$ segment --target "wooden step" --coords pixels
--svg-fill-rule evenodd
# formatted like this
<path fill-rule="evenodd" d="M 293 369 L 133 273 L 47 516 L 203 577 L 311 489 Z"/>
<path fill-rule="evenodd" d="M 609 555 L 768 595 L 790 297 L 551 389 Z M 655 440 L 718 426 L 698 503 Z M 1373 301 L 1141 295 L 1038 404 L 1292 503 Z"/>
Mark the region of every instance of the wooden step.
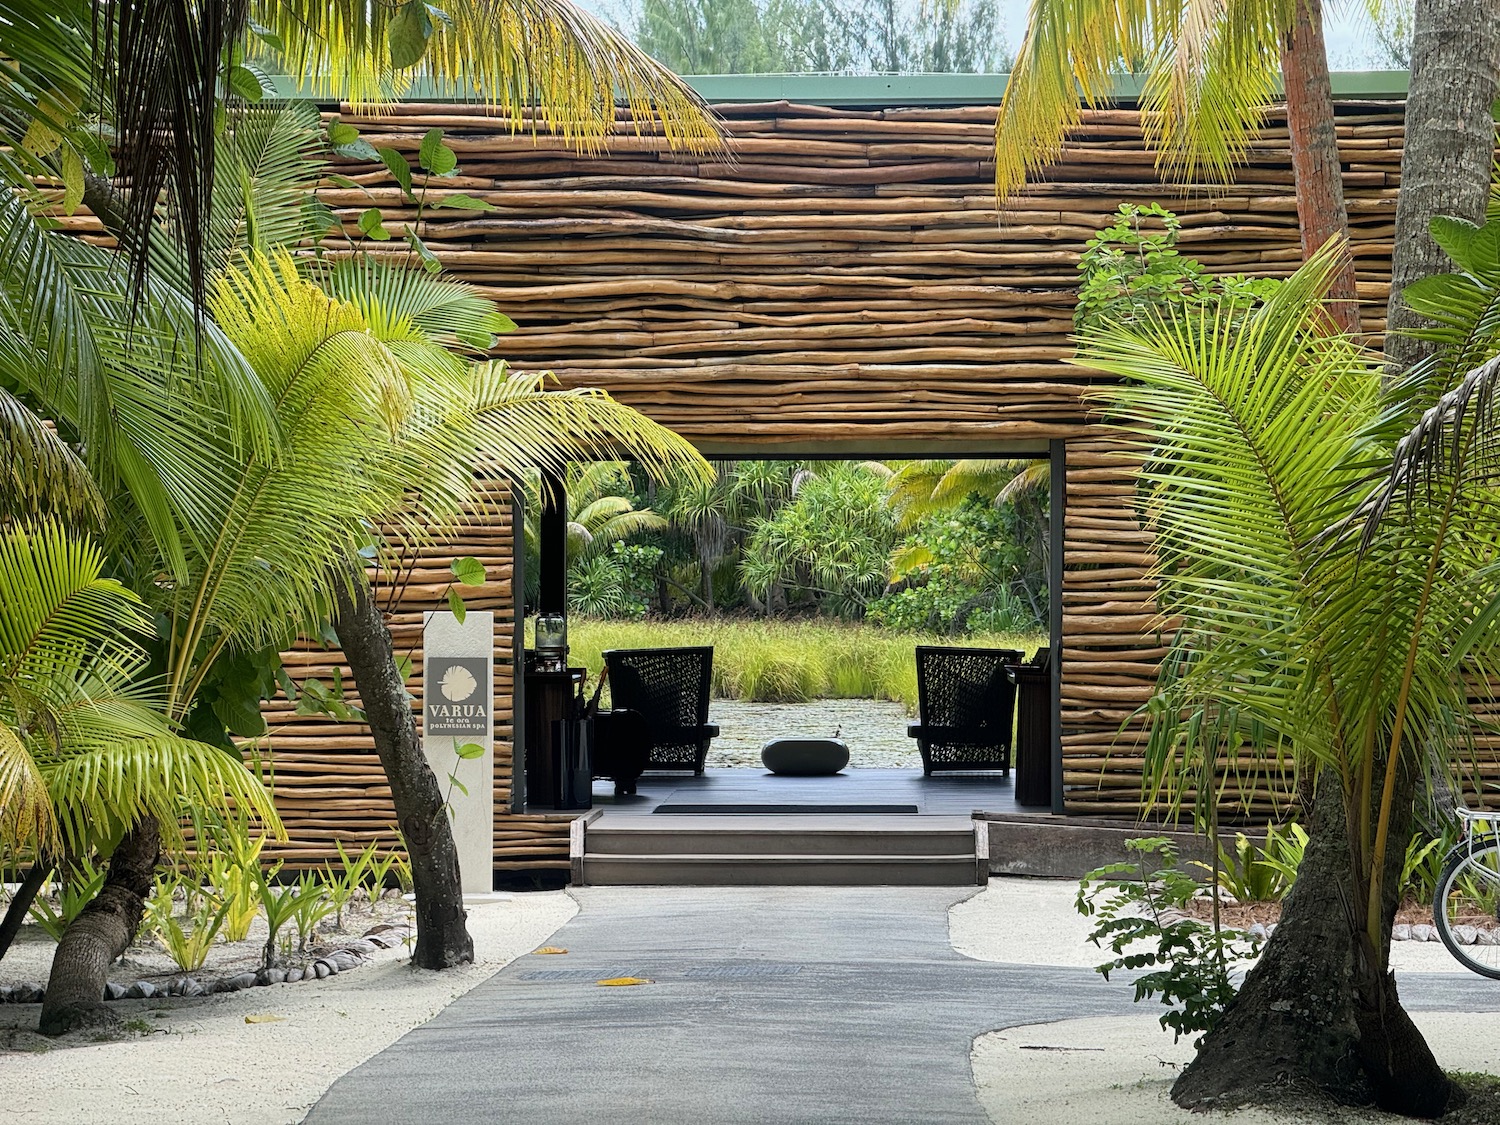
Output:
<path fill-rule="evenodd" d="M 966 818 L 953 816 L 827 816 L 777 815 L 668 817 L 606 815 L 579 819 L 573 826 L 572 852 L 574 881 L 586 885 L 973 885 L 988 878 L 987 830 Z"/>
<path fill-rule="evenodd" d="M 971 854 L 929 855 L 804 855 L 780 853 L 754 854 L 585 854 L 582 860 L 582 882 L 586 885 L 733 886 L 854 886 L 899 885 L 948 886 L 975 885 L 978 880 L 976 858 Z"/>
<path fill-rule="evenodd" d="M 973 828 L 966 826 L 957 830 L 905 828 L 899 831 L 880 832 L 829 827 L 778 829 L 707 830 L 690 828 L 591 828 L 587 833 L 587 855 L 628 854 L 865 855 L 869 856 L 973 854 Z"/>

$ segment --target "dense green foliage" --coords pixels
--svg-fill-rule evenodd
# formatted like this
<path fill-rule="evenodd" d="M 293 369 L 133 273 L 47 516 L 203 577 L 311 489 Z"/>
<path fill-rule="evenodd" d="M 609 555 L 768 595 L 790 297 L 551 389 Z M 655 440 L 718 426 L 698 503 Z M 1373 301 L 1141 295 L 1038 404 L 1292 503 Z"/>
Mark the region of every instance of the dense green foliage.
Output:
<path fill-rule="evenodd" d="M 1040 532 L 1042 499 L 1030 494 L 998 506 L 973 494 L 945 514 L 935 514 L 922 518 L 897 548 L 893 575 L 897 585 L 868 607 L 868 620 L 891 628 L 949 633 L 1025 631 L 1045 623 L 1047 598 L 1044 540 Z"/>
<path fill-rule="evenodd" d="M 918 3 L 911 0 L 675 0 L 639 0 L 622 18 L 641 48 L 678 74 L 845 73 L 993 73 L 1009 69 L 997 0 L 966 0 L 956 5 Z"/>
<path fill-rule="evenodd" d="M 1016 461 L 841 462 L 741 461 L 718 463 L 714 477 L 657 489 L 622 463 L 598 463 L 570 468 L 566 503 L 569 600 L 574 611 L 590 616 L 625 618 L 706 611 L 861 619 L 890 628 L 959 635 L 971 632 L 1036 630 L 1047 622 L 1046 466 Z M 533 603 L 540 583 L 536 522 L 540 491 L 528 488 L 526 591 Z"/>
<path fill-rule="evenodd" d="M 1249 278 L 1242 275 L 1212 275 L 1195 259 L 1184 257 L 1176 247 L 1181 233 L 1181 219 L 1159 204 L 1139 205 L 1126 203 L 1119 206 L 1113 223 L 1089 239 L 1079 263 L 1080 280 L 1074 321 L 1080 330 L 1110 323 L 1128 323 L 1156 310 L 1207 311 L 1248 306 L 1271 295 L 1279 283 L 1274 279 Z"/>

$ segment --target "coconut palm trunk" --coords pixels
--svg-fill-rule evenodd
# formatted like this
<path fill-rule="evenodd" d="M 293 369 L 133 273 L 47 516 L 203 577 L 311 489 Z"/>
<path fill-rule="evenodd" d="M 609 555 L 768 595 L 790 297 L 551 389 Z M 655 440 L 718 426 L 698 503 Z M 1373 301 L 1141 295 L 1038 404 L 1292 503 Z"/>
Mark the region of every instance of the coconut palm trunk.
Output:
<path fill-rule="evenodd" d="M 109 965 L 125 952 L 135 937 L 143 915 L 145 900 L 151 890 L 161 847 L 160 830 L 155 818 L 145 817 L 123 837 L 110 858 L 108 875 L 102 888 L 64 932 L 55 952 L 40 1015 L 39 1030 L 46 1035 L 59 1035 L 78 1028 L 114 1022 L 103 1001 Z"/>
<path fill-rule="evenodd" d="M 1281 61 L 1301 242 L 1304 261 L 1334 237 L 1348 238 L 1347 210 L 1342 188 L 1342 170 L 1339 156 L 1320 0 L 1298 0 L 1295 22 L 1284 39 Z M 1347 257 L 1334 279 L 1328 311 L 1340 331 L 1358 333 L 1360 326 L 1353 259 Z"/>
<path fill-rule="evenodd" d="M 457 849 L 441 789 L 420 745 L 412 711 L 396 662 L 391 636 L 381 612 L 360 575 L 352 583 L 336 582 L 337 610 L 334 627 L 358 690 L 384 774 L 390 786 L 399 825 L 411 865 L 418 931 L 412 962 L 418 968 L 443 969 L 474 961 L 473 941 L 466 928 Z"/>
<path fill-rule="evenodd" d="M 1476 223 L 1484 223 L 1495 144 L 1495 123 L 1491 113 L 1500 69 L 1500 24 L 1488 0 L 1419 0 L 1417 5 L 1411 82 L 1405 115 L 1405 144 L 1397 209 L 1388 322 L 1385 352 L 1393 371 L 1414 366 L 1428 345 L 1397 332 L 1414 327 L 1420 319 L 1403 305 L 1399 294 L 1412 281 L 1451 269 L 1453 265 L 1433 240 L 1428 229 L 1434 216 L 1462 217 Z"/>
<path fill-rule="evenodd" d="M 1217 1027 L 1205 1036 L 1195 1057 L 1173 1085 L 1172 1097 L 1180 1106 L 1222 1108 L 1265 1101 L 1277 1091 L 1317 1091 L 1340 1104 L 1378 1104 L 1389 1111 L 1424 1117 L 1442 1114 L 1456 1091 L 1401 1004 L 1393 974 L 1376 970 L 1371 951 L 1362 940 L 1362 888 L 1355 886 L 1349 857 L 1347 819 L 1339 786 L 1330 774 L 1315 794 L 1303 794 L 1310 838 L 1293 887 L 1283 902 L 1280 923 Z M 1388 855 L 1382 939 L 1387 951 L 1399 893 L 1402 850 L 1392 849 Z"/>

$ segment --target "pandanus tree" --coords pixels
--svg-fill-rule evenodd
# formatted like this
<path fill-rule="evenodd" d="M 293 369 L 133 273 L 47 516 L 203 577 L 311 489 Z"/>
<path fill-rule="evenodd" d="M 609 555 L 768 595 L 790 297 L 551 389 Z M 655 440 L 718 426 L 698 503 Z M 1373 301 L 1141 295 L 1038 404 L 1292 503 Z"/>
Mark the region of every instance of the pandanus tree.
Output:
<path fill-rule="evenodd" d="M 1413 1115 L 1436 1116 L 1454 1091 L 1401 1004 L 1388 958 L 1404 844 L 1402 789 L 1420 771 L 1460 765 L 1480 724 L 1471 699 L 1493 696 L 1500 669 L 1500 587 L 1492 558 L 1500 531 L 1493 491 L 1500 342 L 1492 323 L 1500 298 L 1500 229 L 1438 223 L 1440 241 L 1466 272 L 1409 287 L 1407 299 L 1443 322 L 1425 333 L 1435 357 L 1385 394 L 1378 359 L 1326 327 L 1325 302 L 1342 250 L 1331 243 L 1260 305 L 1169 306 L 1084 330 L 1077 362 L 1124 378 L 1097 393 L 1102 406 L 1149 445 L 1139 505 L 1156 537 L 1161 608 L 1180 622 L 1149 717 L 1148 769 L 1153 793 L 1173 804 L 1190 792 L 1206 815 L 1222 788 L 1222 772 L 1295 771 L 1313 832 L 1278 928 L 1222 1019 L 1173 1088 L 1183 1104 L 1233 1105 L 1299 1086 Z"/>

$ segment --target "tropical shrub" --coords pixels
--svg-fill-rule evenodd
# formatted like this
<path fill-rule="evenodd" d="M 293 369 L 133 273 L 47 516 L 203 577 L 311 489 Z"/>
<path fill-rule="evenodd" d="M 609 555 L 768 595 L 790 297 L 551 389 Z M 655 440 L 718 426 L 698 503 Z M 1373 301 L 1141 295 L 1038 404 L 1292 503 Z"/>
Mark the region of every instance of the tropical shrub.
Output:
<path fill-rule="evenodd" d="M 596 554 L 571 564 L 568 571 L 568 604 L 571 611 L 585 616 L 599 618 L 641 618 L 647 613 L 654 584 L 653 574 L 663 555 L 662 549 L 656 546 L 614 541 L 605 553 Z"/>
<path fill-rule="evenodd" d="M 1403 859 L 1401 882 L 1403 895 L 1410 895 L 1419 905 L 1430 906 L 1434 899 L 1439 878 L 1449 853 L 1460 839 L 1462 828 L 1456 820 L 1450 820 L 1435 834 L 1421 828 L 1414 832 L 1408 843 Z"/>
<path fill-rule="evenodd" d="M 1107 322 L 1128 323 L 1143 315 L 1247 307 L 1267 298 L 1280 283 L 1274 279 L 1249 278 L 1242 275 L 1211 275 L 1197 260 L 1182 256 L 1176 248 L 1181 226 L 1180 218 L 1159 204 L 1140 205 L 1124 202 L 1117 210 L 1114 222 L 1089 240 L 1077 266 L 1081 274 L 1074 320 L 1078 327 Z"/>
<path fill-rule="evenodd" d="M 45 892 L 33 901 L 28 914 L 47 935 L 58 942 L 67 927 L 101 888 L 107 874 L 107 867 L 84 857 L 68 865 L 62 878 L 55 882 L 57 905 L 55 910 Z"/>
<path fill-rule="evenodd" d="M 1259 847 L 1243 832 L 1236 832 L 1231 848 L 1219 841 L 1217 865 L 1194 860 L 1192 864 L 1210 873 L 1218 888 L 1240 903 L 1278 902 L 1284 897 L 1294 881 L 1308 837 L 1299 824 L 1292 823 L 1286 830 L 1279 830 L 1273 825 L 1268 826 L 1265 844 Z"/>
<path fill-rule="evenodd" d="M 147 900 L 149 922 L 163 947 L 182 971 L 192 971 L 201 968 L 213 943 L 219 934 L 229 909 L 229 903 L 201 895 L 196 905 L 189 904 L 186 914 L 180 920 L 174 912 L 173 880 L 158 883 L 158 892 Z"/>
<path fill-rule="evenodd" d="M 904 588 L 889 590 L 869 605 L 867 620 L 889 628 L 951 633 L 1029 631 L 1046 627 L 1047 579 L 1043 558 L 1034 541 L 1040 529 L 1022 517 L 1015 501 L 988 502 L 973 492 L 945 513 L 932 513 L 920 519 L 892 554 L 891 579 L 903 582 Z"/>
<path fill-rule="evenodd" d="M 1184 913 L 1201 888 L 1194 877 L 1177 866 L 1177 848 L 1166 838 L 1127 839 L 1126 847 L 1137 854 L 1137 861 L 1110 864 L 1090 872 L 1082 879 L 1074 905 L 1082 916 L 1097 919 L 1089 940 L 1117 956 L 1095 969 L 1107 980 L 1112 972 L 1148 970 L 1133 979 L 1135 1001 L 1157 996 L 1172 1009 L 1160 1016 L 1161 1025 L 1174 1031 L 1174 1037 L 1212 1030 L 1237 990 L 1230 973 L 1237 964 L 1255 958 L 1260 942 L 1238 930 L 1196 920 Z"/>

